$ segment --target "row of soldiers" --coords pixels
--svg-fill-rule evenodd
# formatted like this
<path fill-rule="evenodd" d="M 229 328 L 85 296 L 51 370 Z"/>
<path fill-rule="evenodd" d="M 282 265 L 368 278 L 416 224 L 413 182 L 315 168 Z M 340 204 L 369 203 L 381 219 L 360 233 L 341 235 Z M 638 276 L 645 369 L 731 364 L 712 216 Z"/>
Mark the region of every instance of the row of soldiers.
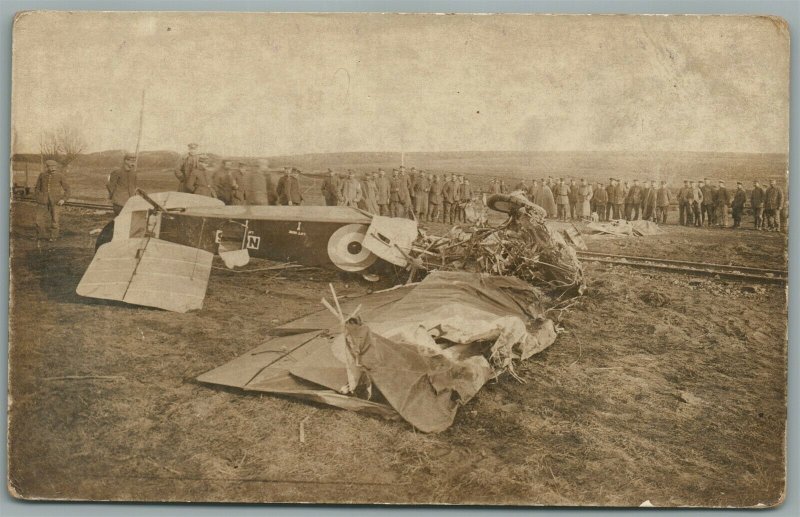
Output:
<path fill-rule="evenodd" d="M 460 175 L 453 174 L 440 176 L 436 174 L 417 169 L 413 167 L 407 172 L 404 165 L 392 170 L 391 176 L 387 176 L 386 172 L 380 168 L 375 172 L 369 172 L 357 178 L 354 171 L 348 170 L 344 178 L 329 168 L 328 175 L 323 182 L 321 190 L 327 206 L 351 206 L 363 209 L 377 215 L 397 217 L 406 217 L 423 221 L 453 223 L 466 221 L 466 207 L 475 195 L 469 180 Z"/>
<path fill-rule="evenodd" d="M 178 191 L 214 197 L 229 205 L 300 205 L 303 201 L 303 193 L 300 188 L 298 177 L 299 170 L 292 167 L 285 167 L 282 175 L 274 185 L 268 159 L 259 159 L 255 168 L 247 163 L 233 160 L 224 160 L 220 163 L 209 155 L 197 153 L 198 144 L 189 144 L 189 151 L 175 171 L 175 175 L 178 182 Z"/>
<path fill-rule="evenodd" d="M 785 195 L 774 179 L 769 181 L 769 187 L 765 188 L 756 180 L 749 195 L 741 182 L 737 182 L 736 189 L 729 190 L 722 179 L 715 184 L 707 178 L 697 181 L 685 180 L 677 195 L 672 192 L 665 181 L 658 182 L 651 180 L 640 183 L 637 179 L 630 182 L 610 177 L 608 184 L 597 182 L 592 186 L 584 178 L 577 184 L 574 179 L 567 183 L 563 178 L 555 180 L 551 177 L 540 181 L 534 180 L 530 186 L 524 179 L 516 184 L 512 190 L 524 192 L 529 199 L 546 210 L 549 217 L 563 220 L 572 219 L 590 219 L 594 213 L 600 222 L 615 219 L 635 220 L 640 219 L 666 224 L 670 203 L 677 201 L 679 212 L 679 224 L 689 226 L 728 226 L 728 210 L 730 209 L 734 228 L 741 227 L 742 216 L 748 200 L 753 211 L 755 229 L 780 231 L 785 209 Z M 490 184 L 490 193 L 504 193 L 510 190 L 502 180 L 493 179 Z"/>

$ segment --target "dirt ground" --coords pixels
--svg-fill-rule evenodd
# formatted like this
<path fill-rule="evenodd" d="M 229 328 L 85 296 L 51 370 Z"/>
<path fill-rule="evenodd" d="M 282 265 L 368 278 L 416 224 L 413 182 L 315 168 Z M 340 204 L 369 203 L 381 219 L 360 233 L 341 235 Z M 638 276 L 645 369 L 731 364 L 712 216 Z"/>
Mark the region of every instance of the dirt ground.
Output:
<path fill-rule="evenodd" d="M 648 499 L 655 505 L 743 506 L 778 504 L 784 491 L 784 439 L 786 416 L 787 314 L 784 288 L 587 263 L 589 292 L 564 315 L 556 344 L 517 368 L 524 384 L 507 375 L 489 384 L 460 411 L 453 427 L 440 434 L 421 434 L 402 421 L 385 421 L 323 406 L 199 384 L 193 378 L 264 342 L 273 327 L 319 309 L 321 293 L 331 281 L 340 294 L 359 295 L 373 287 L 359 279 L 326 271 L 237 273 L 215 268 L 202 311 L 178 314 L 80 298 L 74 291 L 94 252 L 89 230 L 101 227 L 110 217 L 79 209 L 65 210 L 63 239 L 38 250 L 33 242 L 28 203 L 14 203 L 12 231 L 10 485 L 13 493 L 24 498 L 185 501 L 277 501 L 602 505 L 638 505 Z M 640 238 L 587 237 L 590 250 L 770 267 L 786 267 L 784 234 L 666 226 L 662 235 Z M 305 444 L 299 441 L 299 423 L 305 422 Z"/>

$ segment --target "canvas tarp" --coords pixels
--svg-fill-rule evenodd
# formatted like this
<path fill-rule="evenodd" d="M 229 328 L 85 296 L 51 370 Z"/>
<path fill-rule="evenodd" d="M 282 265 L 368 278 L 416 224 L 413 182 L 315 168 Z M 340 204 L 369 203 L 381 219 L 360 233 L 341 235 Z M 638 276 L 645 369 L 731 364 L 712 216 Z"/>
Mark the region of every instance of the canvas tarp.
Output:
<path fill-rule="evenodd" d="M 434 272 L 400 298 L 390 302 L 385 295 L 364 325 L 361 321 L 349 322 L 344 331 L 338 322 L 318 317 L 314 323 L 331 322 L 330 329 L 278 338 L 249 353 L 198 378 L 202 382 L 230 385 L 237 369 L 243 373 L 237 383 L 241 388 L 299 397 L 347 409 L 386 416 L 396 413 L 424 432 L 440 432 L 451 425 L 459 405 L 471 399 L 488 380 L 513 367 L 512 360 L 524 359 L 550 345 L 556 338 L 553 322 L 542 317 L 538 291 L 520 279 L 459 272 Z M 257 356 L 286 349 L 277 359 Z M 369 295 L 361 304 L 369 305 Z"/>

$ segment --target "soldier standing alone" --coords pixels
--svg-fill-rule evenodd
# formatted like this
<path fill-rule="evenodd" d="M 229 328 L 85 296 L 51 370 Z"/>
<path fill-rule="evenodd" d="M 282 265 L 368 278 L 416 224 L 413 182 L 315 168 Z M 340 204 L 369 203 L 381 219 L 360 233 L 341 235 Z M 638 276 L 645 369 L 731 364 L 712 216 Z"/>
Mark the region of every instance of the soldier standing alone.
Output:
<path fill-rule="evenodd" d="M 194 143 L 190 143 L 188 146 L 188 153 L 184 156 L 178 169 L 175 173 L 175 175 L 178 180 L 178 192 L 189 192 L 186 185 L 188 179 L 191 174 L 198 166 L 198 161 L 199 157 L 197 154 L 198 144 Z"/>
<path fill-rule="evenodd" d="M 35 201 L 41 206 L 37 209 L 36 220 L 37 242 L 47 234 L 50 241 L 58 239 L 60 230 L 60 214 L 61 208 L 71 193 L 65 177 L 59 170 L 59 164 L 54 160 L 47 160 L 45 164 L 46 168 L 38 177 L 34 190 Z"/>

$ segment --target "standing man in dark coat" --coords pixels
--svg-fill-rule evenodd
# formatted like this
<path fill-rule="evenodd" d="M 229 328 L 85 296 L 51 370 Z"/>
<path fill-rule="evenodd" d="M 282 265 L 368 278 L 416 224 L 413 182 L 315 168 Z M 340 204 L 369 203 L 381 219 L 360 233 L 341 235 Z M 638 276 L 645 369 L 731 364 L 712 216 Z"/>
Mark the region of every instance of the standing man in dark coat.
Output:
<path fill-rule="evenodd" d="M 739 228 L 741 225 L 741 221 L 742 215 L 747 198 L 746 193 L 741 182 L 737 182 L 737 187 L 731 204 L 733 223 L 733 228 Z"/>
<path fill-rule="evenodd" d="M 754 187 L 751 196 L 751 206 L 753 210 L 754 218 L 754 225 L 756 230 L 763 230 L 764 226 L 763 216 L 765 196 L 765 192 L 758 181 L 754 181 Z"/>
<path fill-rule="evenodd" d="M 574 179 L 571 179 L 568 190 L 568 197 L 569 205 L 570 219 L 575 220 L 578 215 L 577 210 L 577 206 L 579 195 L 579 187 L 576 183 Z"/>
<path fill-rule="evenodd" d="M 609 178 L 609 183 L 605 188 L 607 195 L 607 201 L 605 217 L 605 221 L 609 221 L 613 218 L 618 218 L 615 216 L 614 197 L 615 183 L 613 178 Z"/>
<path fill-rule="evenodd" d="M 556 185 L 554 193 L 555 199 L 557 206 L 557 213 L 560 220 L 566 221 L 568 209 L 570 204 L 569 195 L 570 190 L 568 185 L 565 183 L 563 178 L 560 178 L 559 183 Z"/>
<path fill-rule="evenodd" d="M 70 188 L 65 177 L 59 170 L 59 163 L 54 160 L 46 160 L 45 165 L 46 169 L 38 176 L 34 191 L 34 196 L 38 205 L 35 220 L 37 235 L 36 240 L 47 238 L 52 241 L 59 237 L 60 229 L 60 216 L 61 208 L 70 194 Z"/>
<path fill-rule="evenodd" d="M 645 182 L 646 188 L 643 193 L 642 208 L 644 220 L 652 221 L 656 219 L 657 197 L 657 183 L 652 180 L 648 182 Z"/>
<path fill-rule="evenodd" d="M 613 214 L 614 219 L 625 219 L 627 214 L 623 211 L 626 207 L 626 192 L 620 180 L 618 179 L 613 179 L 614 185 L 613 203 L 614 207 Z"/>
<path fill-rule="evenodd" d="M 414 192 L 415 208 L 418 220 L 421 221 L 425 220 L 428 210 L 430 182 L 423 171 L 420 171 L 417 176 L 414 186 Z"/>
<path fill-rule="evenodd" d="M 193 170 L 198 167 L 198 161 L 199 157 L 197 153 L 198 144 L 194 143 L 190 143 L 188 146 L 188 151 L 186 155 L 182 157 L 181 162 L 177 171 L 175 171 L 175 175 L 178 181 L 178 192 L 187 192 L 186 183 Z"/>
<path fill-rule="evenodd" d="M 404 215 L 405 208 L 404 207 L 404 199 L 402 196 L 401 191 L 404 185 L 405 179 L 399 175 L 398 169 L 393 169 L 392 176 L 390 180 L 390 194 L 389 203 L 390 215 L 393 217 L 400 217 Z"/>
<path fill-rule="evenodd" d="M 720 180 L 718 183 L 718 187 L 715 193 L 715 207 L 714 211 L 716 219 L 718 225 L 723 228 L 727 227 L 728 221 L 728 208 L 731 203 L 731 194 L 727 189 L 724 181 Z"/>
<path fill-rule="evenodd" d="M 454 212 L 457 202 L 457 192 L 458 186 L 455 180 L 455 174 L 451 174 L 448 181 L 445 182 L 442 188 L 443 206 L 444 213 L 443 218 L 444 222 L 454 223 Z"/>
<path fill-rule="evenodd" d="M 701 218 L 702 224 L 710 227 L 713 223 L 715 206 L 715 193 L 711 185 L 710 180 L 706 179 L 700 185 L 703 195 Z"/>
<path fill-rule="evenodd" d="M 694 227 L 702 227 L 701 208 L 703 200 L 703 194 L 702 190 L 699 186 L 695 186 L 694 182 L 690 180 L 690 186 L 688 198 L 689 204 L 694 222 Z"/>
<path fill-rule="evenodd" d="M 330 168 L 328 170 L 328 176 L 323 181 L 321 188 L 322 193 L 325 200 L 326 206 L 335 206 L 339 204 L 339 195 L 341 187 L 341 183 L 337 174 Z"/>
<path fill-rule="evenodd" d="M 776 181 L 772 178 L 765 193 L 764 212 L 768 231 L 780 231 L 781 219 L 780 214 L 784 201 L 784 195 L 782 189 L 776 186 Z"/>
<path fill-rule="evenodd" d="M 118 215 L 123 207 L 130 197 L 134 195 L 137 187 L 136 156 L 132 153 L 125 153 L 122 167 L 113 171 L 108 177 L 107 188 L 113 206 L 114 214 Z"/>
<path fill-rule="evenodd" d="M 609 199 L 607 189 L 602 182 L 597 182 L 593 197 L 593 199 L 595 206 L 595 212 L 597 213 L 599 221 L 607 221 L 607 207 Z"/>
<path fill-rule="evenodd" d="M 685 226 L 691 224 L 691 213 L 688 207 L 689 184 L 688 180 L 684 180 L 683 187 L 679 190 L 677 198 L 679 209 L 679 224 Z"/>
<path fill-rule="evenodd" d="M 638 180 L 634 179 L 633 184 L 627 194 L 626 203 L 628 207 L 628 212 L 626 215 L 628 220 L 638 220 L 640 215 L 639 211 L 642 204 L 642 189 L 639 185 Z"/>
<path fill-rule="evenodd" d="M 385 176 L 385 172 L 382 168 L 378 168 L 378 176 L 376 180 L 377 196 L 376 200 L 379 208 L 379 215 L 384 216 L 390 216 L 392 215 L 389 209 L 390 201 L 390 180 Z"/>
<path fill-rule="evenodd" d="M 285 167 L 283 176 L 279 180 L 276 188 L 279 204 L 291 206 L 294 205 L 300 205 L 303 200 L 302 194 L 300 190 L 299 182 L 291 167 Z"/>
<path fill-rule="evenodd" d="M 430 184 L 428 198 L 429 204 L 427 217 L 428 221 L 437 222 L 439 220 L 441 212 L 442 200 L 442 191 L 443 185 L 438 175 L 434 175 Z"/>
<path fill-rule="evenodd" d="M 186 181 L 186 187 L 188 192 L 209 197 L 216 198 L 216 193 L 213 178 L 214 169 L 217 165 L 211 163 L 211 161 L 205 154 L 198 157 L 198 164 L 191 172 Z"/>
<path fill-rule="evenodd" d="M 672 198 L 672 196 L 667 186 L 667 182 L 662 180 L 660 188 L 656 192 L 656 221 L 662 224 L 666 224 L 668 211 Z"/>

